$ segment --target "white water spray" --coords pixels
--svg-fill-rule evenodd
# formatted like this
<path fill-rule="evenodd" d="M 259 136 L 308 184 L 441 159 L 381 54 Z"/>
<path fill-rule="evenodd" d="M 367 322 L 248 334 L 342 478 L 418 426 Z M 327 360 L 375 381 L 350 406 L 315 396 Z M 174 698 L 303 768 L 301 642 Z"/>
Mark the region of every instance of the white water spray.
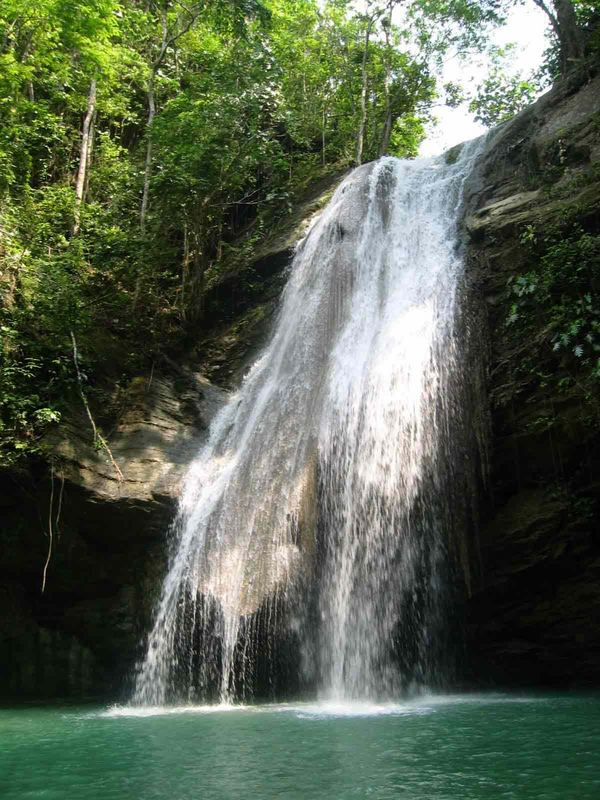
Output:
<path fill-rule="evenodd" d="M 441 158 L 408 162 L 386 158 L 351 172 L 297 249 L 271 341 L 238 392 L 213 422 L 208 441 L 189 471 L 176 526 L 177 542 L 135 688 L 135 703 L 156 705 L 181 697 L 216 696 L 227 702 L 251 690 L 263 663 L 268 664 L 282 638 L 291 637 L 305 654 L 304 667 L 326 696 L 368 698 L 393 694 L 411 682 L 423 682 L 431 677 L 435 640 L 443 626 L 442 596 L 448 558 L 447 502 L 459 399 L 454 388 L 460 367 L 455 327 L 462 263 L 457 246 L 457 223 L 463 185 L 479 149 L 471 142 L 454 165 Z"/>

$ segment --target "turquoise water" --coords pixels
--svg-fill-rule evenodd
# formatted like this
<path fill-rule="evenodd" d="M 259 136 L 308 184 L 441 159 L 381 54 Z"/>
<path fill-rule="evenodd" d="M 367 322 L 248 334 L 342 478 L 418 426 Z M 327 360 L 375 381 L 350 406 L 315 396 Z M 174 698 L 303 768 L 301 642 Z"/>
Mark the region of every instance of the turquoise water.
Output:
<path fill-rule="evenodd" d="M 64 707 L 27 708 L 0 710 L 0 797 L 4 800 L 42 799 L 47 800 L 245 800 L 339 800 L 404 798 L 418 800 L 477 800 L 506 798 L 548 800 L 598 800 L 600 796 L 600 695 L 561 695 L 526 697 L 490 695 L 425 698 L 393 706 L 276 705 L 232 709 L 212 708 L 131 711 Z"/>

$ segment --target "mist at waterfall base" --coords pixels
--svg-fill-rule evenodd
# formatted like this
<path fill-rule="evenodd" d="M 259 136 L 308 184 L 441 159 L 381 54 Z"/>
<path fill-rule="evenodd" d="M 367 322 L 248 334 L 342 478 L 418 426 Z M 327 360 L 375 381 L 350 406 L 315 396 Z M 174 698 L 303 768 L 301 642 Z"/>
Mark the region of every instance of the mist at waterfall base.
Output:
<path fill-rule="evenodd" d="M 388 157 L 350 172 L 302 241 L 293 260 L 271 340 L 237 392 L 213 423 L 208 440 L 189 471 L 173 535 L 173 552 L 144 660 L 138 671 L 133 703 L 145 705 L 204 700 L 232 701 L 311 688 L 324 698 L 391 698 L 411 688 L 437 685 L 451 673 L 455 631 L 451 622 L 456 588 L 468 578 L 468 560 L 460 533 L 472 492 L 474 424 L 470 418 L 459 330 L 462 270 L 457 233 L 463 186 L 481 145 L 476 141 L 466 145 L 453 165 L 442 158 L 406 162 Z"/>

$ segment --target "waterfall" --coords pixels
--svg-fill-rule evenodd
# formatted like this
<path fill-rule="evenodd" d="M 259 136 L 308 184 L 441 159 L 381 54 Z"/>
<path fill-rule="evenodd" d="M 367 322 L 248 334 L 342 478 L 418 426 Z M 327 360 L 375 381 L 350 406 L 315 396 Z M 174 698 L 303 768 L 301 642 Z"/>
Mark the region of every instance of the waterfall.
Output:
<path fill-rule="evenodd" d="M 409 685 L 434 681 L 448 634 L 446 608 L 453 578 L 451 529 L 456 512 L 448 498 L 458 493 L 464 452 L 460 431 L 465 429 L 460 338 L 457 333 L 462 264 L 456 233 L 463 188 L 480 145 L 466 144 L 454 165 L 440 158 L 411 161 L 385 158 L 349 173 L 296 250 L 270 343 L 212 425 L 209 438 L 189 470 L 173 535 L 173 551 L 143 663 L 138 668 L 134 702 L 158 704 L 178 698 L 236 699 L 250 692 L 260 676 L 271 681 L 278 648 L 288 651 L 288 668 L 331 697 L 372 697 L 392 694 Z"/>

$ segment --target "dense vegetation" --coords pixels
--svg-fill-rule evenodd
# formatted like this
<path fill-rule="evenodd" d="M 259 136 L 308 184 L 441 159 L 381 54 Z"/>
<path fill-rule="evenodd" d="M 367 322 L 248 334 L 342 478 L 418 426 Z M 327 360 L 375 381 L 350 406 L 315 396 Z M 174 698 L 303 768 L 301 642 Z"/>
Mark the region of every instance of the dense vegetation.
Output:
<path fill-rule="evenodd" d="M 446 52 L 483 45 L 486 25 L 501 18 L 501 3 L 493 1 L 419 0 L 402 4 L 401 25 L 391 19 L 397 0 L 363 3 L 357 12 L 347 0 L 205 0 L 201 3 L 163 0 L 4 0 L 0 13 L 0 327 L 0 463 L 11 463 L 35 449 L 47 426 L 60 420 L 63 401 L 77 392 L 109 410 L 123 380 L 181 341 L 188 329 L 200 325 L 206 274 L 217 274 L 243 231 L 250 247 L 278 217 L 285 215 L 306 184 L 319 176 L 386 153 L 415 156 L 432 106 L 442 101 L 435 74 Z M 562 59 L 568 40 L 557 31 Z M 580 4 L 589 17 L 593 6 Z"/>
<path fill-rule="evenodd" d="M 510 336 L 529 345 L 514 377 L 525 387 L 545 390 L 550 400 L 577 399 L 580 421 L 586 421 L 594 431 L 600 410 L 598 403 L 598 384 L 600 380 L 600 312 L 597 299 L 598 283 L 600 276 L 600 235 L 581 227 L 577 207 L 566 210 L 560 223 L 540 229 L 528 225 L 519 237 L 531 263 L 531 270 L 511 277 L 506 288 L 510 310 L 505 322 Z M 555 409 L 551 415 L 544 414 L 533 422 L 535 429 L 553 427 L 558 421 Z"/>

